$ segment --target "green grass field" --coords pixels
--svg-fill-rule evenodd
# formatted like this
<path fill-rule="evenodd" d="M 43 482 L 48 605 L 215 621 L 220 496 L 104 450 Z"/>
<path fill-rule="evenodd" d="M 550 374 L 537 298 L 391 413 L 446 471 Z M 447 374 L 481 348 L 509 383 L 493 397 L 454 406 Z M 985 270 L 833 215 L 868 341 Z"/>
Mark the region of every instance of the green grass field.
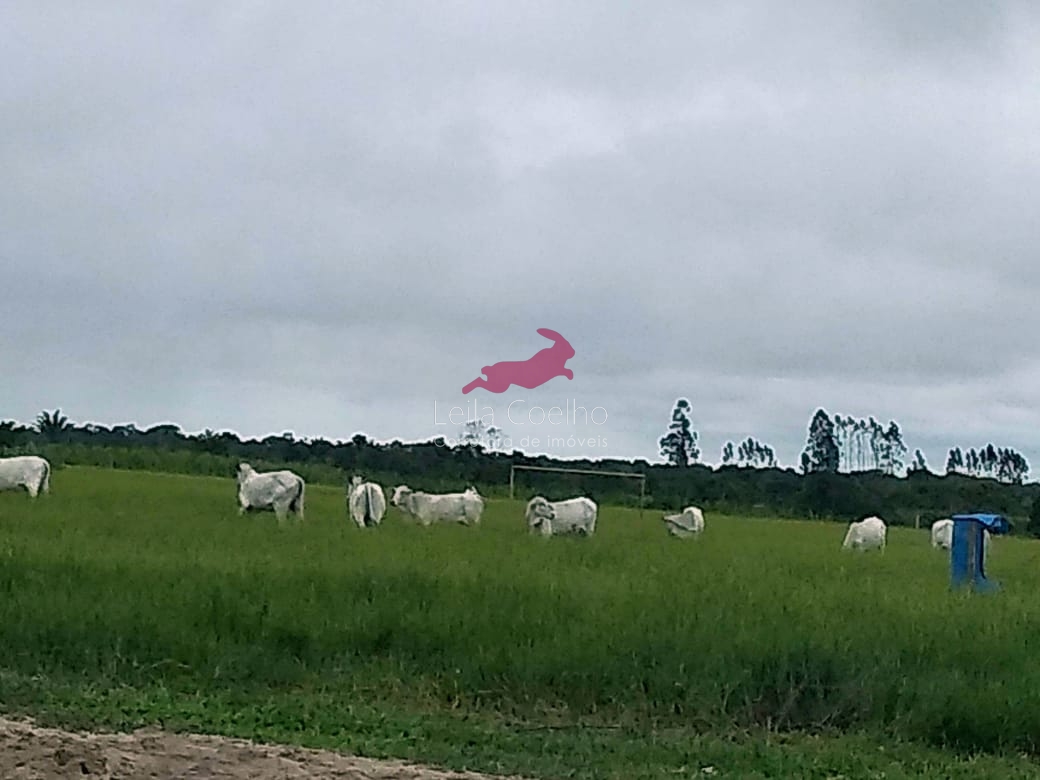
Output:
<path fill-rule="evenodd" d="M 694 776 L 709 764 L 720 777 L 1038 777 L 1040 766 L 1018 754 L 1035 752 L 1040 738 L 1040 543 L 1008 538 L 994 540 L 988 571 L 1004 588 L 990 597 L 948 592 L 948 558 L 929 547 L 927 530 L 892 528 L 885 554 L 841 552 L 843 524 L 752 520 L 708 514 L 704 538 L 682 542 L 668 537 L 656 513 L 602 507 L 595 537 L 544 539 L 526 534 L 522 502 L 490 501 L 479 528 L 412 526 L 392 507 L 382 527 L 361 531 L 347 520 L 343 491 L 309 486 L 305 523 L 278 528 L 272 514 L 237 515 L 234 480 L 70 468 L 52 474 L 52 494 L 32 503 L 24 493 L 0 493 L 0 700 L 6 710 L 65 725 L 128 728 L 149 724 L 434 762 L 446 766 L 552 777 L 625 778 Z"/>

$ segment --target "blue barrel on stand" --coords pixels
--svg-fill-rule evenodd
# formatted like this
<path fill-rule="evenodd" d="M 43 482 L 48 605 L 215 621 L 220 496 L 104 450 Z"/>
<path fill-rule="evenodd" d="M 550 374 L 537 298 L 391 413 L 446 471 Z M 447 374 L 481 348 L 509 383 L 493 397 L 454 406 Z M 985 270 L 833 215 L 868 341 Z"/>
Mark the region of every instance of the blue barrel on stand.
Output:
<path fill-rule="evenodd" d="M 999 583 L 989 580 L 985 574 L 985 532 L 995 535 L 1007 534 L 1009 530 L 1008 520 L 1000 514 L 968 513 L 952 515 L 953 526 L 950 561 L 951 569 L 951 587 L 958 588 L 969 584 L 976 592 L 987 592 L 999 589 Z"/>

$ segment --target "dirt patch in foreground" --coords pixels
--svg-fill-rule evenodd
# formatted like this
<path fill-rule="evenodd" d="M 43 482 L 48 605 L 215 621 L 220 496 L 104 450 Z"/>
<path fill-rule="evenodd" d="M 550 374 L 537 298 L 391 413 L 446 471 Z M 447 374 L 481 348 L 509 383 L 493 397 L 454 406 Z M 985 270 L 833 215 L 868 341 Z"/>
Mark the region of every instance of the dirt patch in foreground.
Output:
<path fill-rule="evenodd" d="M 285 746 L 257 744 L 246 740 L 200 735 L 180 735 L 151 730 L 143 730 L 127 734 L 78 733 L 36 726 L 31 721 L 0 718 L 0 777 L 4 780 L 139 780 L 193 779 L 236 780 L 300 780 L 304 778 L 348 780 L 521 780 L 471 773 L 448 772 L 394 761 L 383 761 L 343 755 L 338 753 Z"/>

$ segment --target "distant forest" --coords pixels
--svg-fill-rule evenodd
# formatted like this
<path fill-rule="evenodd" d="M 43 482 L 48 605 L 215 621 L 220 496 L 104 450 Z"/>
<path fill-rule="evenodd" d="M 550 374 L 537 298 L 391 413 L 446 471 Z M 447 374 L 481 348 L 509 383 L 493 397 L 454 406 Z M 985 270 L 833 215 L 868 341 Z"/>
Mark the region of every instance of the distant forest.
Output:
<path fill-rule="evenodd" d="M 646 473 L 646 508 L 674 512 L 691 503 L 710 511 L 768 517 L 805 517 L 846 521 L 876 513 L 891 525 L 927 525 L 954 512 L 984 511 L 1002 513 L 1010 519 L 1014 533 L 1040 535 L 1040 484 L 1023 484 L 1030 468 L 1024 457 L 1012 449 L 988 444 L 976 449 L 951 448 L 942 475 L 930 471 L 919 449 L 910 458 L 898 424 L 816 411 L 809 422 L 799 469 L 779 467 L 772 447 L 752 437 L 724 444 L 718 466 L 702 464 L 689 402 L 679 398 L 658 446 L 665 463 L 611 459 L 562 460 L 495 449 L 502 432 L 474 420 L 463 426 L 457 445 L 449 446 L 443 436 L 421 443 L 376 443 L 360 433 L 348 441 L 296 438 L 292 433 L 244 440 L 229 431 L 188 434 L 175 425 L 159 425 L 143 430 L 131 425 L 74 424 L 58 410 L 42 412 L 31 426 L 0 420 L 0 456 L 34 453 L 46 456 L 57 470 L 68 464 L 230 477 L 242 459 L 261 469 L 290 467 L 313 483 L 343 486 L 355 472 L 389 487 L 404 483 L 418 489 L 453 492 L 472 484 L 486 496 L 508 495 L 511 464 Z M 582 493 L 601 503 L 639 506 L 639 481 L 609 477 L 517 471 L 516 496 L 525 500 L 538 492 L 555 499 Z"/>

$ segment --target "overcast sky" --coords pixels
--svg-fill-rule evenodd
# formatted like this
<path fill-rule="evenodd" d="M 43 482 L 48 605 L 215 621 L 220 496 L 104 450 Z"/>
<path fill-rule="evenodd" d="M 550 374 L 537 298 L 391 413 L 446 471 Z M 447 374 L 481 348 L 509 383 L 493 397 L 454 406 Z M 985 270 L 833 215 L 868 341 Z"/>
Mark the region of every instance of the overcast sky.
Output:
<path fill-rule="evenodd" d="M 158 424 L 345 439 L 360 431 L 379 440 L 453 436 L 449 409 L 487 411 L 520 449 L 570 456 L 657 457 L 675 398 L 689 398 L 705 459 L 717 463 L 723 442 L 753 435 L 774 446 L 783 464 L 796 464 L 813 410 L 897 420 L 936 469 L 950 446 L 1015 446 L 1040 469 L 1040 9 L 1035 3 L 868 2 L 607 4 L 590 2 L 218 3 L 141 4 L 28 0 L 0 5 L 0 415 L 26 422 L 59 405 L 75 422 Z M 573 380 L 557 377 L 536 390 L 460 393 L 485 364 L 526 358 L 547 345 L 539 327 L 556 329 L 574 345 Z M 576 402 L 606 422 L 534 424 L 529 414 Z M 575 446 L 545 448 L 546 437 L 574 434 Z"/>

